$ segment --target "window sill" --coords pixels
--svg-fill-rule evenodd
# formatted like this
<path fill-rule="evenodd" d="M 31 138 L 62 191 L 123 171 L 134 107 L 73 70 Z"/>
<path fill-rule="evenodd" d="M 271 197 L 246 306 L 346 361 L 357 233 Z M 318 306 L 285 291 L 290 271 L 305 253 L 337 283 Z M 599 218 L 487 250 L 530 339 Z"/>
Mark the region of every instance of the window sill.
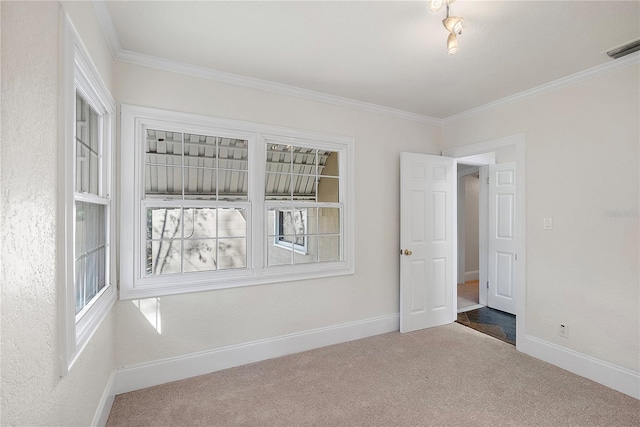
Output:
<path fill-rule="evenodd" d="M 323 263 L 320 267 L 316 264 L 289 266 L 276 266 L 264 269 L 259 275 L 250 270 L 243 271 L 244 274 L 238 274 L 231 277 L 213 279 L 209 277 L 199 279 L 183 280 L 177 285 L 174 280 L 172 283 L 159 284 L 147 279 L 145 284 L 139 281 L 133 286 L 122 286 L 120 292 L 120 300 L 150 298 L 195 292 L 251 286 L 338 276 L 351 275 L 355 272 L 353 266 L 343 262 Z"/>

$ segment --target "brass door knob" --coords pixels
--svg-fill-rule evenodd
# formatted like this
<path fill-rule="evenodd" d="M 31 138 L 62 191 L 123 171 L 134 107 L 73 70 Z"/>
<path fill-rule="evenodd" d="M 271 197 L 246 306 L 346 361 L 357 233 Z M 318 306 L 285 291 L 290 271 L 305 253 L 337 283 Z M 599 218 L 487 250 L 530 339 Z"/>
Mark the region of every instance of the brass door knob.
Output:
<path fill-rule="evenodd" d="M 412 254 L 412 251 L 407 249 L 404 250 L 404 255 L 409 256 L 413 255 Z"/>

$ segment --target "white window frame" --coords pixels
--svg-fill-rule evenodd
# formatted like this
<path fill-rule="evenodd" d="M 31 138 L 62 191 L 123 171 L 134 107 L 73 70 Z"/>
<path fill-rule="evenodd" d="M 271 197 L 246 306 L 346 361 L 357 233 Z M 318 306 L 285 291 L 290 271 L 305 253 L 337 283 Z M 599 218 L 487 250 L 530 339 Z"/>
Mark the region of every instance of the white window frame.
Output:
<path fill-rule="evenodd" d="M 122 104 L 121 109 L 121 140 L 120 163 L 121 168 L 120 281 L 120 299 L 145 298 L 199 291 L 350 274 L 354 273 L 354 212 L 353 173 L 354 145 L 353 138 L 254 123 Z M 248 141 L 249 155 L 249 174 L 247 240 L 247 269 L 175 274 L 163 276 L 145 277 L 141 254 L 144 235 L 142 224 L 144 200 L 144 140 L 147 128 L 241 139 Z M 266 267 L 267 244 L 272 244 L 271 230 L 267 231 L 267 208 L 279 203 L 266 201 L 264 196 L 266 152 L 264 148 L 273 141 L 283 141 L 290 143 L 339 152 L 339 182 L 342 207 L 340 260 L 336 262 L 327 262 Z M 198 205 L 201 201 L 183 201 Z"/>
<path fill-rule="evenodd" d="M 62 12 L 61 51 L 62 70 L 61 74 L 60 133 L 63 148 L 60 152 L 60 186 L 62 196 L 60 200 L 60 250 L 61 258 L 59 276 L 60 355 L 63 375 L 67 374 L 101 323 L 108 314 L 116 299 L 115 248 L 115 210 L 113 157 L 115 129 L 115 102 L 98 73 L 68 16 Z M 85 201 L 106 206 L 105 219 L 106 224 L 105 237 L 105 285 L 76 316 L 75 309 L 75 235 L 75 201 Z M 80 94 L 100 116 L 101 130 L 100 141 L 102 158 L 99 176 L 100 196 L 75 192 L 76 144 L 75 137 L 76 91 Z"/>

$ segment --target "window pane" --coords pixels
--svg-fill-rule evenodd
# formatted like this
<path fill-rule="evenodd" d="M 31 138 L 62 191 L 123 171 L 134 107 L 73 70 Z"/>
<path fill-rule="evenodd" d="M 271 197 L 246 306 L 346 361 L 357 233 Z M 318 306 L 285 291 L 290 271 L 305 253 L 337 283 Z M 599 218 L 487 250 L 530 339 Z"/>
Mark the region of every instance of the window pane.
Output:
<path fill-rule="evenodd" d="M 292 264 L 292 258 L 293 248 L 292 244 L 293 236 L 276 236 L 268 238 L 267 251 L 267 266 L 288 265 Z"/>
<path fill-rule="evenodd" d="M 77 258 L 88 252 L 96 249 L 105 244 L 106 231 L 105 216 L 105 206 L 97 204 L 75 201 L 76 211 L 75 236 L 75 246 L 74 250 Z"/>
<path fill-rule="evenodd" d="M 318 208 L 304 208 L 306 215 L 305 234 L 311 234 L 309 235 L 317 234 L 318 226 L 317 228 L 318 221 L 317 223 L 318 217 L 317 219 L 318 213 Z"/>
<path fill-rule="evenodd" d="M 220 239 L 218 243 L 218 267 L 220 270 L 229 269 L 246 268 L 247 264 L 246 259 L 246 238 L 227 238 L 225 239 Z"/>
<path fill-rule="evenodd" d="M 224 138 L 218 138 L 218 144 L 219 168 L 225 169 L 242 170 L 248 170 L 248 156 L 247 141 L 222 137 Z"/>
<path fill-rule="evenodd" d="M 147 211 L 147 218 L 146 231 L 147 239 L 174 239 L 181 238 L 181 208 L 149 208 Z"/>
<path fill-rule="evenodd" d="M 247 201 L 248 181 L 248 172 L 244 171 L 219 169 L 218 174 L 218 181 L 219 185 L 218 192 L 218 199 L 226 201 Z"/>
<path fill-rule="evenodd" d="M 304 242 L 304 246 L 299 246 L 294 249 L 294 264 L 314 263 L 318 262 L 317 241 L 317 236 L 295 236 L 299 239 Z"/>
<path fill-rule="evenodd" d="M 75 260 L 75 282 L 76 314 L 80 312 L 102 288 L 106 287 L 106 274 L 105 270 L 106 260 L 106 226 L 105 215 L 107 207 L 103 205 L 76 201 L 75 203 L 76 211 L 74 252 Z"/>
<path fill-rule="evenodd" d="M 102 247 L 97 251 L 98 257 L 98 291 L 102 290 L 106 285 L 106 247 Z"/>
<path fill-rule="evenodd" d="M 145 195 L 168 196 L 177 196 L 181 197 L 183 192 L 183 175 L 182 166 L 183 162 L 182 133 L 159 130 L 148 129 L 145 144 Z"/>
<path fill-rule="evenodd" d="M 97 153 L 93 152 L 89 152 L 89 169 L 90 173 L 89 182 L 89 187 L 88 192 L 95 194 L 99 194 L 99 179 L 98 177 L 99 161 Z"/>
<path fill-rule="evenodd" d="M 318 184 L 318 196 L 317 201 L 320 202 L 339 203 L 339 179 L 337 178 L 321 177 Z"/>
<path fill-rule="evenodd" d="M 76 128 L 75 132 L 76 144 L 76 178 L 75 189 L 79 192 L 86 192 L 99 195 L 99 175 L 100 171 L 99 158 L 100 117 L 96 111 L 89 105 L 79 92 L 76 92 Z"/>
<path fill-rule="evenodd" d="M 316 166 L 317 150 L 310 148 L 295 146 L 293 146 L 292 149 L 293 162 L 292 173 L 297 174 L 305 174 L 316 175 Z"/>
<path fill-rule="evenodd" d="M 292 195 L 291 180 L 290 175 L 273 173 L 267 173 L 265 183 L 265 196 L 266 200 L 291 200 Z"/>
<path fill-rule="evenodd" d="M 166 157 L 171 157 L 171 155 L 181 157 L 182 153 L 182 133 L 169 131 L 148 129 L 147 132 L 147 138 L 145 142 L 145 152 L 148 154 L 158 154 L 157 158 Z"/>
<path fill-rule="evenodd" d="M 97 294 L 98 288 L 98 252 L 92 252 L 86 255 L 86 268 L 85 291 L 85 304 L 93 298 Z"/>
<path fill-rule="evenodd" d="M 276 232 L 280 235 L 290 235 L 294 236 L 293 243 L 296 245 L 304 245 L 304 240 L 303 236 L 306 235 L 307 231 L 308 218 L 306 209 L 302 208 L 303 209 L 283 209 L 278 211 Z"/>
<path fill-rule="evenodd" d="M 216 239 L 193 239 L 184 242 L 184 272 L 211 271 L 216 270 Z"/>
<path fill-rule="evenodd" d="M 182 186 L 182 169 L 179 167 L 149 164 L 145 166 L 145 175 L 146 179 L 145 190 L 146 195 L 157 196 L 172 196 L 181 198 L 183 189 Z"/>
<path fill-rule="evenodd" d="M 184 198 L 191 200 L 217 200 L 218 183 L 225 177 L 221 172 L 216 169 L 200 168 L 184 168 L 185 186 L 185 193 Z M 244 198 L 246 200 L 246 193 Z"/>
<path fill-rule="evenodd" d="M 182 134 L 178 133 L 155 130 L 148 130 L 147 135 L 145 157 L 145 193 L 149 195 L 167 195 L 182 196 Z"/>
<path fill-rule="evenodd" d="M 85 257 L 75 260 L 75 314 L 77 314 L 81 311 L 84 306 L 84 301 L 85 280 L 86 276 L 85 269 Z"/>
<path fill-rule="evenodd" d="M 218 235 L 216 229 L 217 213 L 215 208 L 184 208 L 184 239 L 191 239 L 214 238 Z"/>
<path fill-rule="evenodd" d="M 340 261 L 340 236 L 336 235 L 337 236 L 318 236 L 318 257 L 320 262 L 336 261 Z"/>
<path fill-rule="evenodd" d="M 247 237 L 247 209 L 229 209 L 219 208 L 218 211 L 219 215 L 218 222 L 218 235 L 221 237 Z"/>
<path fill-rule="evenodd" d="M 184 133 L 184 147 L 185 159 L 184 163 L 185 167 L 194 167 L 198 166 L 216 168 L 216 137 L 212 136 Z"/>
<path fill-rule="evenodd" d="M 318 225 L 318 234 L 336 234 L 340 233 L 340 208 L 319 208 Z"/>
<path fill-rule="evenodd" d="M 293 200 L 317 201 L 316 193 L 317 191 L 317 182 L 318 180 L 316 176 L 300 175 L 292 175 L 291 177 L 293 189 Z"/>
<path fill-rule="evenodd" d="M 339 165 L 338 158 L 339 154 L 338 152 L 324 151 L 320 150 L 318 157 L 319 161 L 318 174 L 324 176 L 339 177 Z"/>
<path fill-rule="evenodd" d="M 291 146 L 284 144 L 267 144 L 267 171 L 278 172 L 290 172 L 289 166 L 291 162 Z"/>
<path fill-rule="evenodd" d="M 76 147 L 76 191 L 81 192 L 89 192 L 89 164 L 88 160 L 89 156 L 89 150 L 86 146 L 79 142 L 77 142 Z"/>
<path fill-rule="evenodd" d="M 181 273 L 181 250 L 182 240 L 159 240 L 157 241 L 147 241 L 146 250 L 146 275 L 156 275 Z"/>

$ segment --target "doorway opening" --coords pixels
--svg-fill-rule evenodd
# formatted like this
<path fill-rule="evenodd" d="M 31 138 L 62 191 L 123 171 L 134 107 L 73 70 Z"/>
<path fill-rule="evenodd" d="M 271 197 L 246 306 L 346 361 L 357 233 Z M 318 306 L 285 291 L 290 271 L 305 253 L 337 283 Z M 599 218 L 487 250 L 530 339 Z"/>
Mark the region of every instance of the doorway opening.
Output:
<path fill-rule="evenodd" d="M 481 305 L 479 284 L 480 280 L 480 198 L 479 172 L 480 166 L 462 163 L 459 161 L 457 165 L 457 187 L 458 193 L 457 206 L 458 248 L 457 313 L 478 309 L 486 305 L 486 301 Z"/>
<path fill-rule="evenodd" d="M 516 146 L 509 145 L 479 155 L 457 158 L 457 237 L 458 241 L 457 322 L 511 344 L 516 345 L 516 321 L 514 260 L 517 260 L 516 239 L 514 224 L 516 213 L 515 168 Z"/>

